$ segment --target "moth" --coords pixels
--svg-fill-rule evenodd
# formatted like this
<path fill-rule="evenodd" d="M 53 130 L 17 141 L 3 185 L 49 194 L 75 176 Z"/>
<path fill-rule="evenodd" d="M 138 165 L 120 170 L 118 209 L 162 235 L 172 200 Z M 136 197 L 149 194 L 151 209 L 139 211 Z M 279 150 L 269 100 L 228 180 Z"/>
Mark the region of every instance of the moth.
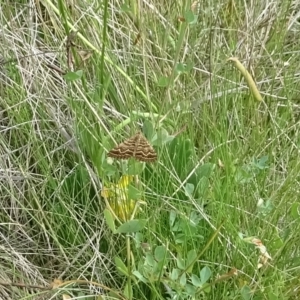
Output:
<path fill-rule="evenodd" d="M 133 136 L 127 139 L 109 151 L 108 156 L 119 159 L 125 159 L 134 158 L 139 161 L 146 162 L 153 162 L 157 160 L 157 154 L 148 141 L 140 131 Z"/>

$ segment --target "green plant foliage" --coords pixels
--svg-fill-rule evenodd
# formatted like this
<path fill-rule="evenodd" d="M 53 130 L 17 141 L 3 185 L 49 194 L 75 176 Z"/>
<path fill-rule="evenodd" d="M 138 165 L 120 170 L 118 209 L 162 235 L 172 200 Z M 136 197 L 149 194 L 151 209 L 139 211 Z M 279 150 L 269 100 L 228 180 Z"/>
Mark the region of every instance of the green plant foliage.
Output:
<path fill-rule="evenodd" d="M 116 233 L 116 231 L 114 219 L 112 213 L 107 209 L 104 210 L 104 215 L 106 223 L 113 233 Z"/>
<path fill-rule="evenodd" d="M 199 225 L 199 224 L 202 219 L 201 215 L 196 212 L 192 211 L 189 217 L 190 218 L 181 217 L 183 216 L 176 214 L 174 211 L 170 213 L 170 217 L 169 221 L 170 225 L 170 230 L 174 235 L 174 240 L 175 244 L 182 244 L 189 245 L 189 242 L 197 240 L 200 243 L 203 239 L 203 230 Z"/>
<path fill-rule="evenodd" d="M 0 295 L 4 300 L 43 298 L 149 300 L 215 300 L 224 299 L 287 300 L 300 299 L 299 284 L 300 246 L 300 159 L 299 77 L 300 44 L 298 22 L 299 4 L 297 0 L 247 1 L 107 1 L 31 1 L 0 1 L 1 40 L 0 73 L 0 135 L 1 169 L 0 176 L 1 214 L 1 276 Z M 157 154 L 157 160 L 153 162 L 109 158 L 107 154 L 118 143 L 141 130 Z"/>
<path fill-rule="evenodd" d="M 117 268 L 117 269 L 122 275 L 129 276 L 128 269 L 126 266 L 119 257 L 115 257 L 115 264 Z"/>
<path fill-rule="evenodd" d="M 79 70 L 75 72 L 68 72 L 65 76 L 64 74 L 64 79 L 69 82 L 75 81 L 80 79 L 83 75 L 83 71 L 81 70 Z"/>
<path fill-rule="evenodd" d="M 116 229 L 116 233 L 132 233 L 140 231 L 144 228 L 147 222 L 147 220 L 139 219 L 134 219 L 136 220 L 131 220 L 126 222 L 121 225 Z"/>
<path fill-rule="evenodd" d="M 251 163 L 243 165 L 242 167 L 238 168 L 237 168 L 235 177 L 237 182 L 242 183 L 248 183 L 261 174 L 264 170 L 268 169 L 268 156 L 264 156 L 259 159 L 254 159 Z"/>

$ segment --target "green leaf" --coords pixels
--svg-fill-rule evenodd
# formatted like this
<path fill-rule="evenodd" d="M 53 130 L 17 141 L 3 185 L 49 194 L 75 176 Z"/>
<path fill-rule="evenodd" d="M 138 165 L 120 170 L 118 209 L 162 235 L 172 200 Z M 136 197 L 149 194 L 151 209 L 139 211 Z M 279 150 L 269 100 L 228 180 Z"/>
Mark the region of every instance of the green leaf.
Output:
<path fill-rule="evenodd" d="M 242 299 L 246 300 L 250 300 L 252 298 L 251 291 L 250 287 L 248 286 L 243 286 L 241 290 L 241 293 Z"/>
<path fill-rule="evenodd" d="M 292 216 L 294 220 L 298 220 L 300 216 L 300 204 L 298 202 L 294 202 L 291 206 L 291 216 Z"/>
<path fill-rule="evenodd" d="M 142 173 L 143 169 L 144 169 L 144 164 L 143 164 L 140 162 L 134 161 L 136 160 L 131 160 L 129 165 L 128 166 L 127 175 L 137 175 L 141 173 Z"/>
<path fill-rule="evenodd" d="M 206 177 L 202 177 L 202 179 L 201 177 L 197 186 L 197 193 L 198 191 L 197 195 L 201 197 L 201 198 L 206 197 L 208 191 L 209 185 L 209 179 Z"/>
<path fill-rule="evenodd" d="M 155 259 L 159 262 L 164 260 L 166 257 L 167 250 L 166 249 L 164 246 L 158 246 L 155 248 L 154 255 Z"/>
<path fill-rule="evenodd" d="M 167 87 L 169 84 L 170 80 L 171 79 L 165 76 L 160 76 L 162 77 L 159 77 L 157 84 L 159 87 Z"/>
<path fill-rule="evenodd" d="M 132 274 L 135 276 L 141 281 L 145 283 L 149 282 L 148 281 L 140 272 L 136 270 L 137 271 L 133 271 Z"/>
<path fill-rule="evenodd" d="M 114 259 L 116 267 L 117 267 L 117 269 L 122 275 L 129 276 L 128 270 L 127 267 L 119 257 L 115 257 Z"/>
<path fill-rule="evenodd" d="M 197 257 L 197 253 L 195 249 L 193 249 L 189 251 L 187 255 L 186 265 L 190 267 L 188 268 L 187 272 L 190 273 L 191 273 L 196 259 Z"/>
<path fill-rule="evenodd" d="M 187 22 L 187 23 L 191 24 L 191 25 L 196 23 L 197 21 L 197 15 L 193 15 L 195 14 L 190 10 L 186 12 L 184 16 Z"/>
<path fill-rule="evenodd" d="M 186 241 L 186 235 L 183 233 L 178 233 L 180 234 L 176 234 L 175 239 L 175 243 L 178 244 L 184 244 Z"/>
<path fill-rule="evenodd" d="M 176 260 L 178 268 L 182 270 L 184 270 L 186 266 L 185 263 L 184 259 L 183 259 L 180 257 L 179 256 Z"/>
<path fill-rule="evenodd" d="M 136 220 L 131 220 L 124 223 L 120 226 L 117 228 L 116 233 L 132 233 L 140 231 L 144 228 L 147 222 L 147 220 L 143 219 L 134 219 Z"/>
<path fill-rule="evenodd" d="M 209 267 L 205 266 L 200 272 L 200 276 L 202 285 L 208 281 L 212 274 L 212 273 Z"/>
<path fill-rule="evenodd" d="M 137 232 L 134 236 L 134 240 L 138 249 L 139 248 L 141 247 L 141 243 L 143 242 L 144 238 L 143 234 L 139 232 Z"/>
<path fill-rule="evenodd" d="M 116 231 L 114 219 L 112 213 L 111 214 L 110 210 L 106 209 L 104 211 L 104 216 L 106 223 L 113 233 L 116 233 Z"/>
<path fill-rule="evenodd" d="M 185 65 L 182 63 L 178 63 L 175 68 L 175 70 L 177 73 L 178 74 L 184 73 L 185 71 Z"/>
<path fill-rule="evenodd" d="M 153 253 L 146 253 L 145 263 L 150 266 L 153 267 L 156 263 L 153 255 L 151 254 Z"/>
<path fill-rule="evenodd" d="M 152 275 L 155 279 L 156 280 L 157 280 L 161 277 L 162 271 L 164 267 L 164 263 L 166 262 L 162 261 L 160 262 L 156 262 L 153 268 Z"/>
<path fill-rule="evenodd" d="M 274 249 L 278 250 L 284 246 L 284 242 L 278 234 L 274 235 L 274 236 L 271 243 L 273 249 Z"/>
<path fill-rule="evenodd" d="M 207 163 L 205 164 L 200 166 L 194 170 L 194 171 L 193 175 L 189 178 L 188 182 L 194 184 L 195 188 L 195 191 L 194 196 L 200 198 L 206 197 L 206 195 L 209 189 L 209 179 L 212 175 L 216 165 L 211 163 Z M 190 173 L 191 171 L 187 172 Z M 194 168 L 193 165 L 192 168 Z"/>
<path fill-rule="evenodd" d="M 210 293 L 211 291 L 211 285 L 207 283 L 204 283 L 202 287 L 204 292 L 206 293 Z"/>
<path fill-rule="evenodd" d="M 193 285 L 197 287 L 201 287 L 202 285 L 202 284 L 200 279 L 197 275 L 193 274 L 191 276 L 191 281 Z"/>
<path fill-rule="evenodd" d="M 135 186 L 131 185 L 129 185 L 128 188 L 128 199 L 135 200 L 140 200 L 141 198 L 141 193 Z"/>
<path fill-rule="evenodd" d="M 254 159 L 253 164 L 255 166 L 259 169 L 263 170 L 268 168 L 269 167 L 267 163 L 269 158 L 268 159 L 268 155 L 264 156 L 258 159 Z"/>
<path fill-rule="evenodd" d="M 172 281 L 176 281 L 178 278 L 181 272 L 182 271 L 176 268 L 174 268 L 171 273 L 170 276 L 170 278 Z"/>
<path fill-rule="evenodd" d="M 203 218 L 198 212 L 194 211 L 192 211 L 189 218 L 189 222 L 191 226 L 196 227 Z"/>
<path fill-rule="evenodd" d="M 116 166 L 114 165 L 109 164 L 108 161 L 104 160 L 101 164 L 101 169 L 104 174 L 108 177 L 115 177 L 115 174 L 118 173 L 118 170 Z M 104 152 L 103 154 L 105 154 Z M 96 163 L 95 164 L 96 166 Z"/>
<path fill-rule="evenodd" d="M 252 178 L 254 177 L 253 174 L 252 175 L 244 165 L 243 167 L 237 168 L 236 172 L 235 177 L 236 182 L 243 184 L 250 182 L 251 182 Z"/>
<path fill-rule="evenodd" d="M 78 80 L 82 77 L 83 73 L 83 71 L 81 70 L 79 70 L 75 72 L 69 72 L 62 77 L 68 82 L 70 82 Z"/>
<path fill-rule="evenodd" d="M 164 128 L 161 128 L 153 137 L 151 141 L 151 142 L 153 146 L 162 146 L 167 143 L 173 140 L 174 138 L 174 136 L 170 135 L 169 134 Z"/>
<path fill-rule="evenodd" d="M 215 164 L 211 163 L 206 163 L 202 165 L 197 169 L 197 175 L 200 180 L 203 177 L 210 178 L 216 166 Z"/>
<path fill-rule="evenodd" d="M 187 64 L 182 63 L 178 63 L 175 70 L 177 74 L 185 74 L 189 73 L 192 69 L 194 65 L 193 64 L 192 62 L 188 62 Z"/>
<path fill-rule="evenodd" d="M 126 299 L 132 299 L 133 292 L 132 287 L 132 285 L 129 286 L 128 283 L 129 282 L 127 282 L 124 289 L 124 294 L 126 297 Z"/>
<path fill-rule="evenodd" d="M 187 183 L 184 188 L 185 190 L 185 195 L 189 197 L 191 197 L 193 195 L 194 189 L 194 185 L 191 183 Z"/>
<path fill-rule="evenodd" d="M 183 273 L 181 276 L 179 281 L 181 286 L 185 286 L 186 284 L 186 273 Z"/>
<path fill-rule="evenodd" d="M 269 214 L 275 209 L 275 205 L 273 203 L 270 199 L 265 200 L 267 201 L 262 201 L 261 205 L 258 205 L 258 212 L 263 215 L 264 215 L 264 216 Z"/>
<path fill-rule="evenodd" d="M 192 299 L 195 299 L 195 295 L 197 290 L 196 287 L 195 287 L 192 285 L 187 283 L 185 286 L 185 289 L 188 295 L 192 296 Z"/>
<path fill-rule="evenodd" d="M 153 137 L 154 133 L 153 123 L 146 119 L 146 120 L 143 121 L 143 132 L 146 137 L 150 140 Z"/>

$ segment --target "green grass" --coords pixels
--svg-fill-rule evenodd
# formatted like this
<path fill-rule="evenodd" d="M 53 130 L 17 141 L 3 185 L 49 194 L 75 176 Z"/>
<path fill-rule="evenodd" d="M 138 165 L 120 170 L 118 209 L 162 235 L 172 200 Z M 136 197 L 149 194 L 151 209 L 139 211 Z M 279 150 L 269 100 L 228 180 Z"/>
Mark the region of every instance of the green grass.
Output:
<path fill-rule="evenodd" d="M 296 17 L 300 7 L 299 1 L 224 1 L 201 1 L 197 4 L 186 1 L 105 1 L 74 1 L 0 2 L 1 44 L 3 62 L 0 66 L 1 132 L 0 138 L 1 166 L 1 244 L 1 269 L 0 290 L 3 299 L 66 299 L 67 294 L 73 299 L 183 299 L 299 299 L 300 250 L 299 151 L 299 61 L 300 57 L 299 24 Z M 138 131 L 142 131 L 158 154 L 157 162 L 149 164 L 108 159 L 108 151 Z M 143 201 L 130 221 L 114 219 L 106 204 L 122 199 L 122 194 L 115 186 L 123 175 L 134 175 L 137 180 L 125 188 L 125 194 L 136 202 Z M 256 100 L 239 70 L 228 60 L 236 56 L 252 75 L 263 98 L 262 103 Z M 258 269 L 260 253 L 253 238 L 259 239 L 272 259 L 266 259 Z M 120 194 L 108 199 L 102 198 L 104 187 Z M 67 38 L 73 30 L 79 31 L 68 43 Z M 68 62 L 68 48 L 72 63 Z M 125 210 L 129 204 L 118 207 Z"/>

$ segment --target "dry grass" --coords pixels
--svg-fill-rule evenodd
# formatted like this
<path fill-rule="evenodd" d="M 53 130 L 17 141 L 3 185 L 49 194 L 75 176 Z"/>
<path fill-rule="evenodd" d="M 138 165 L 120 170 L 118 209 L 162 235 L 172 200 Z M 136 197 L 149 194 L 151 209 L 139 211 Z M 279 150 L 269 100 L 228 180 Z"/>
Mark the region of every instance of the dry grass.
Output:
<path fill-rule="evenodd" d="M 260 108 L 260 114 L 269 114 L 273 134 L 269 139 L 270 144 L 282 138 L 291 142 L 292 146 L 276 145 L 283 155 L 277 161 L 285 174 L 290 159 L 298 149 L 299 86 L 300 26 L 300 1 L 231 1 L 199 1 L 197 22 L 190 26 L 178 20 L 189 7 L 184 1 L 173 1 L 132 2 L 131 10 L 127 12 L 122 1 L 108 1 L 107 18 L 100 2 L 78 2 L 67 0 L 64 8 L 55 6 L 52 1 L 32 1 L 21 3 L 3 2 L 0 9 L 1 35 L 0 95 L 1 99 L 0 175 L 1 197 L 1 281 L 46 285 L 57 277 L 91 279 L 110 286 L 116 283 L 112 260 L 118 239 L 113 240 L 96 208 L 99 195 L 92 191 L 99 191 L 102 185 L 96 174 L 101 172 L 95 161 L 108 150 L 109 141 L 116 129 L 129 132 L 131 121 L 141 122 L 139 113 L 149 113 L 149 120 L 157 127 L 167 120 L 167 128 L 174 133 L 189 121 L 194 126 L 186 131 L 195 141 L 208 145 L 210 122 L 203 126 L 205 111 L 203 103 L 208 103 L 208 107 L 241 98 L 248 88 L 235 69 L 225 59 L 236 55 L 253 75 L 267 105 Z M 30 299 L 29 290 L 12 287 L 7 289 L 0 285 L 0 299 Z M 66 46 L 68 35 L 67 30 L 79 30 L 73 45 L 74 65 L 69 66 Z M 71 68 L 84 70 L 84 80 L 69 82 L 62 77 Z M 84 196 L 95 193 L 85 208 L 70 201 L 83 190 Z M 180 76 L 175 72 L 178 61 L 192 65 L 187 76 Z M 287 124 L 284 130 L 275 116 L 288 107 L 292 116 L 281 120 Z M 162 88 L 156 85 L 162 76 L 171 76 L 173 81 Z M 81 177 L 83 184 L 74 189 L 70 183 Z M 92 51 L 92 56 L 84 60 L 80 51 Z M 243 120 L 235 119 L 235 123 L 242 127 Z M 86 170 L 78 173 L 78 164 Z M 109 249 L 104 256 L 102 247 Z M 47 291 L 43 299 L 50 299 Z M 196 133 L 202 131 L 199 141 Z M 217 121 L 218 115 L 210 117 Z M 256 142 L 261 146 L 265 140 Z M 90 287 L 90 294 L 96 292 Z M 299 165 L 295 158 L 296 170 Z"/>

